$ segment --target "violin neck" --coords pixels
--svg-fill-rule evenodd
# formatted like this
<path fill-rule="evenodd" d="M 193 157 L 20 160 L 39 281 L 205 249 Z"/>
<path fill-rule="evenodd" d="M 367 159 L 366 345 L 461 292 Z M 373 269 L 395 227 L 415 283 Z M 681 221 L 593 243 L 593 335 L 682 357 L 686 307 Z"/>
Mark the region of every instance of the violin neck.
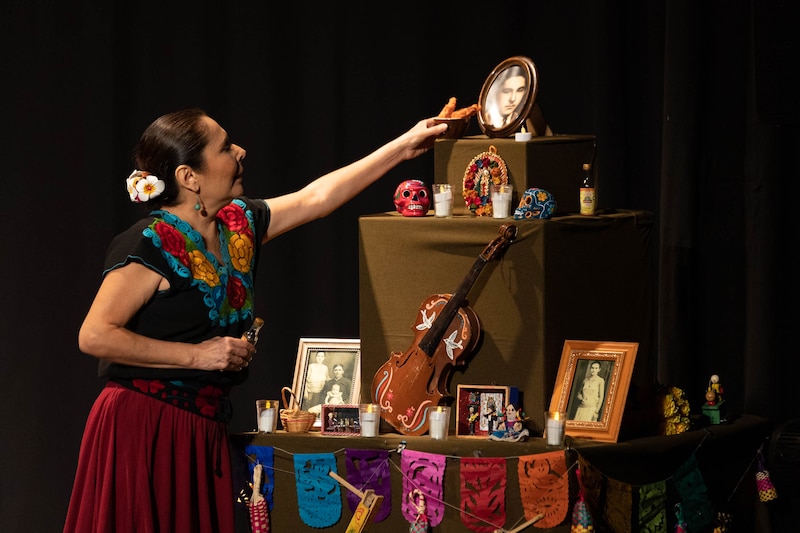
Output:
<path fill-rule="evenodd" d="M 450 298 L 441 313 L 434 321 L 431 327 L 421 340 L 418 345 L 421 350 L 430 357 L 433 356 L 449 325 L 466 299 L 468 293 L 488 260 L 482 257 L 478 257 L 470 270 L 455 292 Z"/>

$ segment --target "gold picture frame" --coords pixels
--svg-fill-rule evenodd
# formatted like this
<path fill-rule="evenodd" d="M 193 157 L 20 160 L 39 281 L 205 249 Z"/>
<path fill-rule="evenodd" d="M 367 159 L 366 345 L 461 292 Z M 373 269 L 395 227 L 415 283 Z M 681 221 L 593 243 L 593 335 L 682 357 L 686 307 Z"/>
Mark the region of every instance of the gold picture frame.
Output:
<path fill-rule="evenodd" d="M 329 388 L 334 383 L 339 367 L 343 378 L 348 382 L 349 390 L 344 392 L 341 399 L 344 404 L 360 404 L 361 366 L 360 339 L 314 338 L 300 338 L 292 388 L 292 404 L 288 408 L 305 410 L 314 413 L 317 418 L 312 427 L 317 429 L 321 428 L 321 412 Z"/>
<path fill-rule="evenodd" d="M 639 343 L 631 342 L 565 340 L 564 347 L 549 410 L 566 413 L 566 434 L 572 437 L 590 439 L 605 442 L 617 442 L 624 409 Z"/>

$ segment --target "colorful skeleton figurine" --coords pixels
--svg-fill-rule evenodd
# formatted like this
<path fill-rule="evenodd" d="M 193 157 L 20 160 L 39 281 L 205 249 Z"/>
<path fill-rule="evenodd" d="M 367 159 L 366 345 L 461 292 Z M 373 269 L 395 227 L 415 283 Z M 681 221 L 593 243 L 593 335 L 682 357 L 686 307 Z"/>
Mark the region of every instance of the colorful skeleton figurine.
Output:
<path fill-rule="evenodd" d="M 721 402 L 724 391 L 720 383 L 720 379 L 718 375 L 715 374 L 710 377 L 705 397 L 707 405 L 714 405 Z"/>
<path fill-rule="evenodd" d="M 528 430 L 524 428 L 523 424 L 527 419 L 524 412 L 520 411 L 512 404 L 508 404 L 505 408 L 504 413 L 495 431 L 493 431 L 489 438 L 493 440 L 516 442 L 526 438 L 529 434 Z"/>

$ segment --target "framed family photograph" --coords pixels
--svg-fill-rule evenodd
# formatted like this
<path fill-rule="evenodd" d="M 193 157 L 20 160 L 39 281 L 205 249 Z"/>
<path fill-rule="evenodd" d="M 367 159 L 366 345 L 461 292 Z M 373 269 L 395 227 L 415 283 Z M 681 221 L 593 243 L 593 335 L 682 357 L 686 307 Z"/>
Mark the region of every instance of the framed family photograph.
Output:
<path fill-rule="evenodd" d="M 313 428 L 321 428 L 322 406 L 326 404 L 333 405 L 359 404 L 360 400 L 361 368 L 360 339 L 306 338 L 300 338 L 292 388 L 293 398 L 291 408 L 297 408 L 314 413 L 318 417 Z"/>
<path fill-rule="evenodd" d="M 321 432 L 323 435 L 338 436 L 355 436 L 360 435 L 360 412 L 359 405 L 333 405 L 323 404 L 321 411 Z"/>
<path fill-rule="evenodd" d="M 459 384 L 457 388 L 456 435 L 462 437 L 487 438 L 497 427 L 498 423 L 502 421 L 505 407 L 509 399 L 510 388 L 505 386 L 468 385 Z"/>
<path fill-rule="evenodd" d="M 536 102 L 539 82 L 536 66 L 530 58 L 523 56 L 513 56 L 503 61 L 494 68 L 483 84 L 479 99 L 480 111 L 477 116 L 481 130 L 489 137 L 508 137 L 521 130 L 523 126 L 534 135 L 552 135 Z"/>
<path fill-rule="evenodd" d="M 617 442 L 621 423 L 639 343 L 621 342 L 566 340 L 564 346 L 549 410 L 563 412 L 566 416 L 566 434 L 573 437 L 591 439 L 604 442 Z"/>

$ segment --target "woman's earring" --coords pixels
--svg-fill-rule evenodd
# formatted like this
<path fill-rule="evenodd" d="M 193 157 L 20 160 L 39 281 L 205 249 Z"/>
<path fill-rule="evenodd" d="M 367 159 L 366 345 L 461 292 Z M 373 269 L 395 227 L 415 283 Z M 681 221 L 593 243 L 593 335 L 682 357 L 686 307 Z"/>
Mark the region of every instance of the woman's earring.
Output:
<path fill-rule="evenodd" d="M 196 195 L 196 202 L 194 206 L 194 209 L 201 214 L 201 216 L 205 217 L 207 216 L 207 212 L 204 206 L 200 197 L 199 192 L 197 192 Z"/>

